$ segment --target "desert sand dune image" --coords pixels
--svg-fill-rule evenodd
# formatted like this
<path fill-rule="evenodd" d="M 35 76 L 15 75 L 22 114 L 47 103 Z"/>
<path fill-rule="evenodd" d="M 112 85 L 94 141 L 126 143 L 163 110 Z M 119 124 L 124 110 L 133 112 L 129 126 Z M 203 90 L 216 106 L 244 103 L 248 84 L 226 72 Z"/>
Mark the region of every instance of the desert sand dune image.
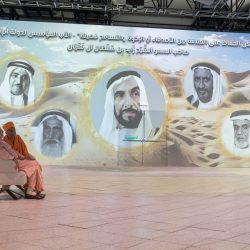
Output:
<path fill-rule="evenodd" d="M 86 130 L 86 122 L 83 109 L 86 105 L 86 96 L 90 96 L 89 89 L 90 84 L 100 69 L 95 69 L 91 68 L 82 70 L 78 72 L 49 72 L 50 83 L 43 98 L 39 101 L 39 110 L 35 106 L 27 110 L 7 110 L 3 109 L 1 116 L 2 123 L 11 119 L 19 129 L 27 143 L 29 148 L 33 149 L 33 135 L 30 127 L 35 118 L 41 114 L 41 110 L 53 109 L 60 108 L 68 111 L 77 118 L 77 134 L 80 139 L 73 147 L 71 153 L 63 159 L 64 164 L 76 164 L 84 157 L 85 161 L 90 165 L 98 165 L 105 166 L 109 165 L 128 166 L 152 165 L 159 166 L 186 166 L 209 167 L 236 167 L 240 166 L 245 167 L 250 166 L 250 163 L 245 159 L 241 159 L 227 155 L 220 145 L 216 133 L 216 123 L 221 115 L 221 109 L 220 107 L 204 112 L 199 112 L 190 106 L 183 93 L 182 81 L 184 72 L 180 70 L 176 72 L 167 72 L 155 70 L 160 76 L 165 86 L 170 99 L 170 105 L 171 107 L 168 113 L 169 118 L 161 127 L 162 132 L 153 142 L 144 142 L 134 150 L 120 150 L 119 148 L 111 150 L 106 150 L 94 140 L 92 133 L 99 133 Z M 229 84 L 230 94 L 232 95 L 239 92 L 245 96 L 246 102 L 249 102 L 249 82 L 250 78 L 249 71 L 241 73 L 226 73 L 231 81 Z M 39 156 L 45 164 L 51 164 L 50 160 L 40 155 Z M 235 104 L 229 99 L 225 108 L 230 108 Z M 93 160 L 90 152 L 94 153 L 99 152 L 97 157 Z M 55 164 L 61 164 L 60 159 L 52 163 Z"/>
<path fill-rule="evenodd" d="M 83 70 L 78 72 L 68 72 L 70 71 L 62 72 L 50 72 L 48 73 L 50 80 L 50 86 L 52 87 L 59 86 L 70 82 L 77 81 L 75 82 L 82 81 L 84 78 L 94 76 L 97 72 L 97 71 L 101 69 L 97 68 L 99 69 L 94 69 L 90 68 L 90 69 Z"/>
<path fill-rule="evenodd" d="M 170 96 L 170 103 L 173 108 L 170 114 L 171 119 L 169 121 L 166 128 L 167 144 L 178 148 L 174 150 L 182 159 L 182 164 L 178 163 L 184 166 L 189 165 L 196 166 L 219 167 L 225 167 L 250 166 L 250 165 L 246 159 L 241 159 L 239 165 L 239 158 L 227 155 L 220 145 L 216 133 L 216 122 L 220 119 L 222 111 L 220 107 L 205 112 L 198 112 L 189 106 L 183 95 L 182 86 L 182 78 L 183 72 L 181 71 L 175 74 L 161 71 L 160 73 Z M 229 83 L 230 95 L 234 97 L 233 99 L 228 98 L 221 106 L 223 106 L 223 110 L 233 107 L 234 103 L 232 102 L 249 103 L 250 90 L 249 86 L 250 74 L 249 76 L 250 71 L 239 73 L 235 73 L 231 72 L 226 74 L 231 81 Z M 234 100 L 238 98 L 240 100 Z"/>
<path fill-rule="evenodd" d="M 233 84 L 233 88 L 238 90 L 237 91 L 237 92 L 242 94 L 247 100 L 248 101 L 250 101 L 250 74 L 248 75 L 243 79 L 242 80 L 237 82 Z"/>
<path fill-rule="evenodd" d="M 239 165 L 239 158 L 235 157 L 231 157 L 224 152 L 218 141 L 216 137 L 215 128 L 215 124 L 212 122 L 206 121 L 192 117 L 181 117 L 181 118 L 169 121 L 168 130 L 168 139 L 178 145 L 181 153 L 191 166 L 210 167 L 237 167 L 241 165 L 241 164 L 246 167 L 250 165 L 249 161 L 245 159 L 240 160 L 241 163 Z"/>
<path fill-rule="evenodd" d="M 238 88 L 236 87 L 240 88 L 247 87 L 249 85 L 250 79 L 250 74 L 246 76 L 246 77 L 239 81 L 233 83 L 232 85 L 234 88 Z"/>
<path fill-rule="evenodd" d="M 248 70 L 248 71 L 236 73 L 237 72 L 225 72 L 225 74 L 227 78 L 230 83 L 235 83 L 240 81 L 247 77 L 249 74 L 250 76 L 250 70 Z"/>

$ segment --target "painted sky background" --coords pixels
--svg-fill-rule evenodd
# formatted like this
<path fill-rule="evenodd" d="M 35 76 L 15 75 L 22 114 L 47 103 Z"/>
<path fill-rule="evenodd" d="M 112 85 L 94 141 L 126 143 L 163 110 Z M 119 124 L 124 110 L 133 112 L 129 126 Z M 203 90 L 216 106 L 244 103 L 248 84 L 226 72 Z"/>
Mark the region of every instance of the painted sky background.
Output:
<path fill-rule="evenodd" d="M 48 71 L 58 72 L 69 71 L 76 72 L 85 69 L 97 67 L 104 64 L 113 58 L 117 58 L 117 54 L 109 54 L 106 52 L 88 54 L 82 51 L 74 52 L 68 52 L 67 48 L 69 44 L 83 42 L 87 45 L 113 44 L 123 47 L 132 47 L 132 43 L 126 42 L 101 42 L 97 41 L 91 42 L 80 40 L 76 34 L 81 33 L 104 35 L 143 36 L 159 37 L 166 38 L 173 37 L 177 39 L 205 39 L 211 41 L 217 40 L 218 41 L 224 40 L 231 41 L 250 41 L 250 34 L 240 33 L 231 33 L 175 30 L 159 29 L 103 26 L 76 24 L 49 23 L 0 20 L 0 29 L 9 29 L 26 30 L 29 32 L 56 32 L 60 33 L 69 32 L 76 36 L 69 39 L 62 39 L 58 38 L 52 39 L 9 36 L 0 36 L 0 57 L 2 58 L 11 53 L 22 50 L 33 54 L 41 59 L 45 64 Z M 211 61 L 220 66 L 226 71 L 240 72 L 249 70 L 250 48 L 234 47 L 215 47 L 187 45 L 180 46 L 176 45 L 160 44 L 153 44 L 151 43 L 147 45 L 159 49 L 165 49 L 169 48 L 176 49 L 183 49 L 189 52 L 189 56 L 159 55 L 152 55 L 134 56 L 140 60 L 146 59 L 157 68 L 169 72 L 183 70 L 194 61 L 205 60 Z M 135 44 L 138 48 L 144 44 Z M 120 56 L 121 58 L 126 56 Z"/>

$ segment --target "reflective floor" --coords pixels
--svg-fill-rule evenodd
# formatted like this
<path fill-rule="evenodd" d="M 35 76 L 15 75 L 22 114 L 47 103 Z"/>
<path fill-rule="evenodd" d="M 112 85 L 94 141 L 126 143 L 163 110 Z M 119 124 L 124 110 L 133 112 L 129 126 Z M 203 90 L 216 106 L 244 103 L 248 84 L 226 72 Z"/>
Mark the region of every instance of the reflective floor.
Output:
<path fill-rule="evenodd" d="M 241 249 L 250 250 L 250 169 L 183 168 L 161 168 L 155 167 L 125 168 L 83 168 L 46 166 L 44 173 L 46 181 L 47 197 L 43 200 L 28 200 L 22 199 L 15 201 L 5 195 L 0 195 L 0 249 L 7 250 L 11 249 L 20 250 L 71 249 L 75 250 L 88 249 L 98 250 L 129 249 L 133 250 L 162 249 L 176 250 L 180 249 L 199 250 L 203 249 L 234 250 Z"/>

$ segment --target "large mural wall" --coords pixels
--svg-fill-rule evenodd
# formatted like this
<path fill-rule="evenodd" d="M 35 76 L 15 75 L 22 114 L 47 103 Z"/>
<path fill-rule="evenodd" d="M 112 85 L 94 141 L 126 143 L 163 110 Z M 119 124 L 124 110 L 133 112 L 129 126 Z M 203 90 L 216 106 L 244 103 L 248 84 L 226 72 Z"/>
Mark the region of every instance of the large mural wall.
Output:
<path fill-rule="evenodd" d="M 250 120 L 250 34 L 206 32 L 140 28 L 30 22 L 12 21 L 1 20 L 0 28 L 0 125 L 13 120 L 17 131 L 25 141 L 30 151 L 42 164 L 57 165 L 90 166 L 173 166 L 250 167 L 250 147 L 249 142 Z"/>

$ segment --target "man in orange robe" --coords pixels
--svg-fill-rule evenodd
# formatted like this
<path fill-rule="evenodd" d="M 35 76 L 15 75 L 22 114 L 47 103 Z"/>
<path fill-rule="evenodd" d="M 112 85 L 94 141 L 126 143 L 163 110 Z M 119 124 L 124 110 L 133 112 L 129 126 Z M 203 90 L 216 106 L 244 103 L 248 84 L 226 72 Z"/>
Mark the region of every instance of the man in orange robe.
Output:
<path fill-rule="evenodd" d="M 5 142 L 2 138 L 3 136 L 3 132 L 1 128 L 0 129 L 0 159 L 11 160 L 13 160 L 16 164 L 18 171 L 24 171 L 27 177 L 27 182 L 25 186 L 26 191 L 25 196 L 26 199 L 43 199 L 46 195 L 41 193 L 44 189 L 43 179 L 42 172 L 42 168 L 40 164 L 35 160 L 31 160 L 27 159 L 21 154 L 12 149 L 10 145 Z M 3 185 L 2 189 L 5 189 L 9 187 L 4 186 Z"/>
<path fill-rule="evenodd" d="M 5 142 L 9 144 L 12 148 L 13 149 L 24 156 L 27 159 L 31 160 L 35 160 L 35 158 L 30 154 L 29 153 L 25 143 L 24 142 L 20 136 L 16 134 L 16 132 L 15 127 L 13 122 L 8 122 L 3 125 L 3 128 L 6 134 L 3 139 Z"/>

